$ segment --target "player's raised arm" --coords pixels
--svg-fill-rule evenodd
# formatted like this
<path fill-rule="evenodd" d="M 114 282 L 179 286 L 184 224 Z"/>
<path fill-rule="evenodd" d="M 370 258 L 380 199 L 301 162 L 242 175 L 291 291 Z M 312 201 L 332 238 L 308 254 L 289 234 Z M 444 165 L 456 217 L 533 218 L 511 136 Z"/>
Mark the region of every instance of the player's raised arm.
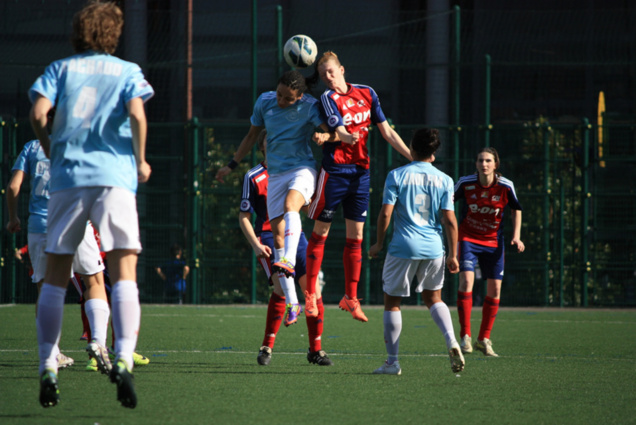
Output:
<path fill-rule="evenodd" d="M 383 137 L 393 148 L 410 161 L 413 160 L 411 156 L 410 151 L 396 131 L 389 125 L 388 121 L 384 121 L 377 124 L 378 128 L 380 131 Z"/>
<path fill-rule="evenodd" d="M 226 176 L 230 174 L 232 170 L 236 168 L 240 162 L 251 150 L 256 143 L 259 135 L 264 127 L 251 125 L 248 132 L 237 149 L 231 161 L 225 166 L 218 170 L 215 177 L 215 179 L 223 183 Z"/>

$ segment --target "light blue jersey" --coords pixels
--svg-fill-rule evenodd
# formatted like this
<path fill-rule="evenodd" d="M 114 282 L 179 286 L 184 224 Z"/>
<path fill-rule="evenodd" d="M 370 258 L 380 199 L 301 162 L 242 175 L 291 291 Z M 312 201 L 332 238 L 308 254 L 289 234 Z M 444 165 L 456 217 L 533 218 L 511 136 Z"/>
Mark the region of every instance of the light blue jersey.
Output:
<path fill-rule="evenodd" d="M 319 110 L 317 99 L 308 94 L 304 94 L 302 98 L 295 103 L 283 109 L 278 106 L 275 91 L 261 94 L 255 104 L 251 121 L 252 125 L 267 128 L 267 156 L 268 170 L 270 175 L 278 174 L 298 168 L 305 167 L 315 168 L 316 166 L 309 143 L 311 142 L 313 133 L 316 127 L 323 123 Z"/>
<path fill-rule="evenodd" d="M 133 149 L 127 103 L 134 98 L 140 97 L 146 102 L 155 92 L 144 77 L 138 65 L 125 61 L 110 55 L 88 51 L 51 63 L 30 89 L 29 96 L 33 103 L 39 94 L 49 99 L 56 108 L 56 113 L 51 136 L 51 193 L 68 188 L 96 186 L 108 186 L 125 188 L 135 193 L 137 188 L 137 172 Z"/>
<path fill-rule="evenodd" d="M 50 169 L 50 162 L 40 144 L 39 140 L 32 140 L 26 144 L 17 159 L 11 171 L 19 170 L 29 176 L 31 189 L 30 188 L 29 206 L 28 233 L 46 233 L 47 229 L 47 220 L 49 193 Z"/>
<path fill-rule="evenodd" d="M 388 251 L 392 256 L 407 259 L 435 259 L 444 256 L 444 249 L 441 220 L 441 209 L 454 211 L 453 197 L 454 187 L 452 178 L 435 168 L 431 163 L 418 161 L 414 161 L 409 164 L 391 171 L 386 179 L 383 198 L 383 204 L 394 205 L 394 232 Z"/>

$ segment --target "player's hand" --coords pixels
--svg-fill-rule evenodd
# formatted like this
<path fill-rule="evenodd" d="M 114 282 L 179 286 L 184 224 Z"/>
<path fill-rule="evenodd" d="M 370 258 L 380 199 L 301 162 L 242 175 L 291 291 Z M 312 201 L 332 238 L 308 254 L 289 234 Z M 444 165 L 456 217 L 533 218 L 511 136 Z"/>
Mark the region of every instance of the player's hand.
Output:
<path fill-rule="evenodd" d="M 330 133 L 315 132 L 312 137 L 312 139 L 318 146 L 322 146 L 323 144 L 327 142 L 330 137 Z"/>
<path fill-rule="evenodd" d="M 11 219 L 7 222 L 6 229 L 11 233 L 16 233 L 20 231 L 21 231 L 21 224 L 19 218 L 16 217 L 15 219 Z"/>
<path fill-rule="evenodd" d="M 257 258 L 268 258 L 271 256 L 272 252 L 270 247 L 266 245 L 261 245 L 254 247 L 254 251 Z"/>
<path fill-rule="evenodd" d="M 518 254 L 519 253 L 524 252 L 525 248 L 525 246 L 523 242 L 519 239 L 513 239 L 511 242 L 511 246 L 514 245 L 516 245 Z"/>
<path fill-rule="evenodd" d="M 447 257 L 446 262 L 446 264 L 448 268 L 450 273 L 454 274 L 459 272 L 459 263 L 457 259 L 457 257 Z"/>
<path fill-rule="evenodd" d="M 378 258 L 378 255 L 381 250 L 382 250 L 383 246 L 377 243 L 373 245 L 372 245 L 369 250 L 368 253 L 368 258 L 371 259 Z"/>
<path fill-rule="evenodd" d="M 143 161 L 138 166 L 138 182 L 141 183 L 145 183 L 148 181 L 152 171 L 150 166 L 147 162 Z"/>
<path fill-rule="evenodd" d="M 18 261 L 23 262 L 23 257 L 19 249 L 15 249 L 14 255 L 15 257 Z"/>
<path fill-rule="evenodd" d="M 222 183 L 224 183 L 224 178 L 231 173 L 232 169 L 231 169 L 227 166 L 225 166 L 218 170 L 218 171 L 215 177 L 215 179 Z"/>

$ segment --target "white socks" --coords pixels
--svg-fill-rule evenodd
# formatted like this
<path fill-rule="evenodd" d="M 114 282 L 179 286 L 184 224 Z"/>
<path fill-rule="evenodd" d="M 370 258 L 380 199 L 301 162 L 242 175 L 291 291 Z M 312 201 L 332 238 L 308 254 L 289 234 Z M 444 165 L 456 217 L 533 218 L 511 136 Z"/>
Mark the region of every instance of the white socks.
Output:
<path fill-rule="evenodd" d="M 450 312 L 447 306 L 444 302 L 439 302 L 432 305 L 429 310 L 432 317 L 435 322 L 442 333 L 446 341 L 447 349 L 451 348 L 453 344 L 457 344 L 454 332 L 452 320 Z"/>
<path fill-rule="evenodd" d="M 286 299 L 286 303 L 293 304 L 299 304 L 295 286 L 295 282 L 293 278 L 287 278 L 284 273 L 278 272 L 277 275 L 282 289 L 284 293 Z M 286 250 L 283 248 L 279 248 L 274 250 L 274 262 L 278 262 L 281 258 L 285 256 L 284 251 Z M 293 260 L 295 261 L 296 256 L 295 254 Z M 286 242 L 287 244 L 287 237 Z"/>
<path fill-rule="evenodd" d="M 105 347 L 106 345 L 108 322 L 110 314 L 110 310 L 107 301 L 100 299 L 90 299 L 85 302 L 85 312 L 89 322 L 92 339 L 101 345 Z"/>
<path fill-rule="evenodd" d="M 384 336 L 386 349 L 388 357 L 387 359 L 387 363 L 391 364 L 398 360 L 399 346 L 399 340 L 402 328 L 402 318 L 401 311 L 384 311 L 383 319 L 384 327 Z"/>
<path fill-rule="evenodd" d="M 58 345 L 60 339 L 63 319 L 64 304 L 66 289 L 62 288 L 47 283 L 43 283 L 38 300 L 36 321 L 40 363 L 39 368 L 40 375 L 46 368 L 57 372 L 58 367 L 57 356 L 59 352 Z"/>
<path fill-rule="evenodd" d="M 285 224 L 285 235 L 284 257 L 295 264 L 296 260 L 297 250 L 301 232 L 302 232 L 302 225 L 299 212 L 286 212 L 284 216 Z"/>
<path fill-rule="evenodd" d="M 141 310 L 139 300 L 139 293 L 136 282 L 123 280 L 117 282 L 113 287 L 111 294 L 112 318 L 112 323 L 115 334 L 115 350 L 117 357 L 125 360 L 129 368 L 132 370 L 133 364 L 133 352 L 135 351 L 140 324 Z"/>

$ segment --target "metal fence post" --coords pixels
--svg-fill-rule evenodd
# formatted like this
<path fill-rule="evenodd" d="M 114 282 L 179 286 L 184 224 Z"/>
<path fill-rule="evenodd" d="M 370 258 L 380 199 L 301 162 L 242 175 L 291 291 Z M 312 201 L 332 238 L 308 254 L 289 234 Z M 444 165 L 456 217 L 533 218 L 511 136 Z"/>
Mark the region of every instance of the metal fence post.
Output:
<path fill-rule="evenodd" d="M 589 190 L 589 173 L 590 169 L 589 164 L 590 160 L 589 156 L 590 138 L 590 132 L 592 127 L 587 118 L 583 118 L 583 158 L 582 181 L 582 201 L 581 246 L 582 266 L 581 281 L 582 307 L 588 307 L 588 274 L 591 270 L 591 264 L 589 260 L 589 213 L 591 194 Z"/>
<path fill-rule="evenodd" d="M 196 116 L 190 122 L 190 143 L 191 149 L 189 157 L 189 211 L 188 236 L 192 265 L 190 274 L 192 285 L 192 304 L 199 304 L 201 301 L 201 290 L 202 286 L 199 280 L 200 276 L 199 271 L 200 266 L 199 251 L 199 236 L 202 231 L 200 224 L 200 205 L 201 189 L 199 185 L 200 166 L 199 161 L 199 122 Z"/>
<path fill-rule="evenodd" d="M 549 271 L 551 259 L 550 244 L 550 225 L 549 218 L 551 189 L 550 188 L 550 139 L 549 135 L 551 130 L 549 123 L 545 122 L 541 128 L 543 133 L 544 154 L 543 158 L 544 164 L 544 174 L 543 178 L 544 190 L 543 226 L 543 245 L 545 262 L 544 265 L 544 306 L 549 306 L 549 288 L 550 284 L 549 275 Z"/>

